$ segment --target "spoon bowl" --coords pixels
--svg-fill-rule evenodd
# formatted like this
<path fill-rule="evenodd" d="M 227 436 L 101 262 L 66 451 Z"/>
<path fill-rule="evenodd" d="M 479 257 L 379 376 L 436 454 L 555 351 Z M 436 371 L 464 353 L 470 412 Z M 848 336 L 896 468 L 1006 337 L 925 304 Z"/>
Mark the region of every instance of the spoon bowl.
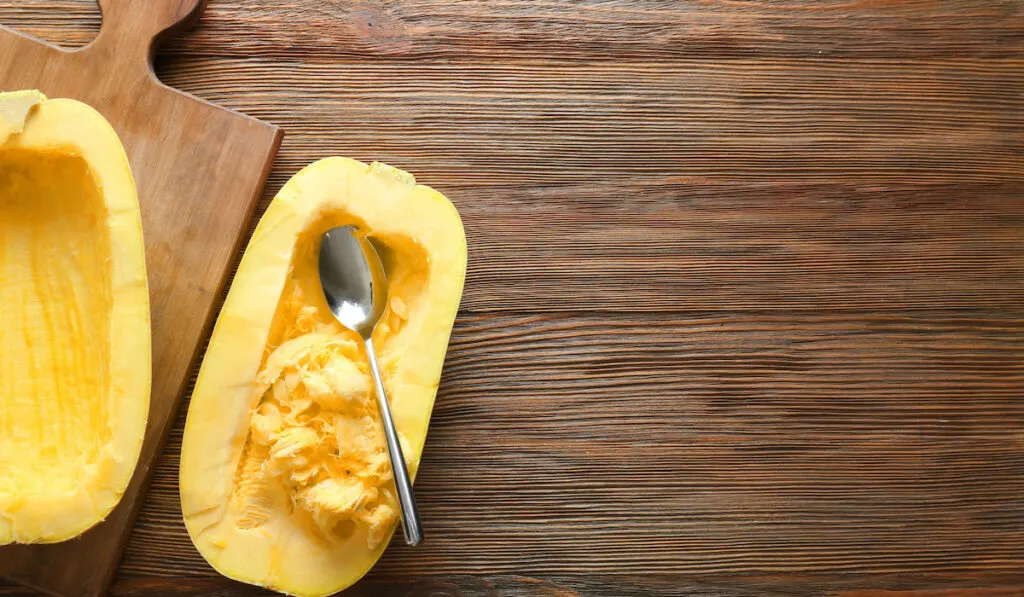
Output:
<path fill-rule="evenodd" d="M 380 257 L 366 237 L 359 237 L 350 225 L 329 230 L 322 238 L 319 262 L 319 275 L 326 300 L 331 310 L 342 325 L 357 332 L 365 339 L 370 338 L 387 304 L 387 284 L 385 272 Z"/>

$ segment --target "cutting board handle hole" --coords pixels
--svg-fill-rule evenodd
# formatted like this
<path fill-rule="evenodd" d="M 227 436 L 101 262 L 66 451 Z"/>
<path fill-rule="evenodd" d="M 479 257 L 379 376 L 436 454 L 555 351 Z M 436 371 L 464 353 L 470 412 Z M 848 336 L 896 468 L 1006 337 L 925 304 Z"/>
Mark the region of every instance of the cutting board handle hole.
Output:
<path fill-rule="evenodd" d="M 144 65 L 147 70 L 151 70 L 151 58 L 159 41 L 191 26 L 201 15 L 206 0 L 98 0 L 101 16 L 101 27 L 98 35 L 92 44 L 84 48 L 84 52 L 102 52 L 108 60 L 130 68 L 137 65 Z"/>
<path fill-rule="evenodd" d="M 46 18 L 41 20 L 38 11 L 25 11 L 21 9 L 6 11 L 0 20 L 0 24 L 25 34 L 32 36 L 63 49 L 72 51 L 82 49 L 94 41 L 101 29 L 101 12 L 96 0 L 62 0 L 54 6 L 45 8 Z"/>

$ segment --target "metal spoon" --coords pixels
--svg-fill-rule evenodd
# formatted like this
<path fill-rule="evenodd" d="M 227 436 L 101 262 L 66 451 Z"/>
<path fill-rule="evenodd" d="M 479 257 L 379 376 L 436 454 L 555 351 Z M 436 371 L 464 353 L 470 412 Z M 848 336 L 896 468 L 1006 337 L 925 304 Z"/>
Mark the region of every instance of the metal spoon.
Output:
<path fill-rule="evenodd" d="M 375 386 L 396 488 L 400 504 L 406 543 L 411 546 L 419 544 L 423 537 L 414 494 L 379 369 L 372 340 L 372 334 L 387 305 L 387 282 L 381 259 L 369 241 L 355 235 L 355 229 L 349 225 L 329 230 L 322 239 L 319 257 L 319 272 L 322 288 L 330 309 L 341 324 L 359 334 L 364 342 Z"/>

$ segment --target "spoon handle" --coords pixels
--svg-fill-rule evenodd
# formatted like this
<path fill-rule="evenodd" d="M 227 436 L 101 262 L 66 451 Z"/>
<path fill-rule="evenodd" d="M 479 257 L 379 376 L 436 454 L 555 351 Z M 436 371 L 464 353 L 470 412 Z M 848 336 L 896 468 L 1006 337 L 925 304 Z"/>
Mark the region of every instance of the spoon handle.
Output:
<path fill-rule="evenodd" d="M 369 363 L 376 390 L 377 399 L 386 438 L 396 488 L 400 504 L 405 540 L 408 546 L 415 546 L 422 541 L 423 534 L 412 486 L 384 387 L 378 365 L 372 340 L 366 337 L 365 345 Z"/>

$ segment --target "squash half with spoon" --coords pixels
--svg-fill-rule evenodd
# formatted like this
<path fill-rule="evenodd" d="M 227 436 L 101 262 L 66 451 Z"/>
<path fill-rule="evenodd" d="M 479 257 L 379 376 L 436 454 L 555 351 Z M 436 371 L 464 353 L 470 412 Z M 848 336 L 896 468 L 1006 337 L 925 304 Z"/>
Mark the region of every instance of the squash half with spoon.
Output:
<path fill-rule="evenodd" d="M 329 157 L 306 168 L 289 181 L 268 208 L 250 242 L 217 323 L 190 404 L 183 443 L 180 482 L 184 518 L 192 540 L 207 561 L 227 577 L 305 597 L 327 595 L 346 588 L 363 576 L 382 554 L 400 518 L 385 441 L 361 340 L 335 320 L 324 298 L 318 275 L 318 252 L 324 231 L 349 224 L 373 242 L 384 259 L 390 302 L 373 336 L 396 425 L 411 475 L 417 470 L 466 271 L 467 253 L 463 228 L 455 207 L 440 193 L 416 183 L 411 175 L 385 165 Z"/>
<path fill-rule="evenodd" d="M 150 399 L 151 353 L 149 300 L 139 203 L 128 160 L 116 133 L 102 116 L 86 104 L 66 99 L 49 100 L 37 91 L 0 93 L 0 543 L 51 543 L 75 537 L 105 518 L 120 500 L 134 472 L 144 436 Z"/>

